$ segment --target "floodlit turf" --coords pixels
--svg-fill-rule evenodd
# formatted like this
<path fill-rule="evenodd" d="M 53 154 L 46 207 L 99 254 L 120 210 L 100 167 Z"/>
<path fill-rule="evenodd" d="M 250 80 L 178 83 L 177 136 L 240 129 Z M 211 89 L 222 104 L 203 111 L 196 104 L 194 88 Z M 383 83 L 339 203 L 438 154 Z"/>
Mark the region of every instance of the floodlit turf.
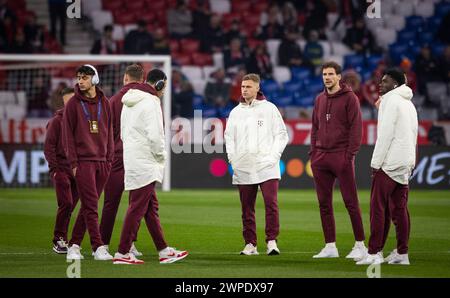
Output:
<path fill-rule="evenodd" d="M 315 192 L 310 190 L 282 190 L 279 195 L 280 217 L 281 228 L 278 243 L 282 254 L 278 256 L 265 256 L 264 229 L 264 212 L 262 198 L 258 196 L 257 210 L 258 244 L 259 256 L 241 256 L 237 253 L 244 247 L 241 232 L 240 205 L 236 190 L 175 190 L 168 193 L 159 192 L 160 216 L 167 241 L 172 246 L 191 252 L 186 259 L 174 264 L 159 265 L 157 254 L 145 225 L 140 226 L 138 247 L 144 254 L 145 264 L 140 266 L 114 265 L 109 261 L 93 261 L 88 235 L 81 246 L 85 259 L 81 261 L 81 277 L 256 277 L 366 277 L 366 266 L 356 266 L 353 261 L 344 258 L 353 244 L 350 222 L 339 192 L 335 192 L 334 202 L 337 231 L 337 244 L 341 257 L 337 259 L 312 260 L 312 256 L 324 246 Z M 0 277 L 66 277 L 67 263 L 64 255 L 56 255 L 50 248 L 57 200 L 52 189 L 0 189 Z M 410 195 L 409 204 L 412 225 L 410 245 L 410 266 L 381 265 L 381 277 L 450 277 L 450 191 L 421 191 L 413 190 Z M 126 193 L 123 197 L 110 246 L 112 253 L 116 252 L 128 199 Z M 369 191 L 359 191 L 366 233 L 369 237 Z M 396 246 L 394 230 L 391 226 L 391 233 L 385 249 L 385 255 Z"/>

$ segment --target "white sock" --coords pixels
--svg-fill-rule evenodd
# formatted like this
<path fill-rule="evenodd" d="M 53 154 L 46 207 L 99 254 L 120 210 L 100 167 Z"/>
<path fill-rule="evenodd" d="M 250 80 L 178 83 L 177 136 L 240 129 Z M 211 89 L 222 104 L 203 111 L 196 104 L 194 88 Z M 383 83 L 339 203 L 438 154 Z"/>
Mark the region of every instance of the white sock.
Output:
<path fill-rule="evenodd" d="M 332 243 L 326 243 L 326 247 L 329 248 L 336 248 L 336 243 L 334 242 L 330 242 Z"/>
<path fill-rule="evenodd" d="M 158 252 L 163 253 L 169 252 L 169 247 L 166 247 L 166 248 Z"/>
<path fill-rule="evenodd" d="M 355 241 L 355 243 L 357 246 L 361 246 L 364 247 L 365 246 L 364 241 Z"/>

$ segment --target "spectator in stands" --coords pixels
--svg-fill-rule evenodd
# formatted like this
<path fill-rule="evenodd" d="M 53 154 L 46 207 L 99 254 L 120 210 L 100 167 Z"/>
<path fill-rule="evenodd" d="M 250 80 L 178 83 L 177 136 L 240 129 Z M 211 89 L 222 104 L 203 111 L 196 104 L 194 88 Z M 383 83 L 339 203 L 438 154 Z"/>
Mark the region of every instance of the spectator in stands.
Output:
<path fill-rule="evenodd" d="M 442 76 L 443 81 L 447 83 L 450 83 L 450 45 L 448 45 L 445 49 L 440 61 L 439 65 L 440 69 L 440 72 Z"/>
<path fill-rule="evenodd" d="M 47 101 L 49 100 L 50 78 L 46 75 L 38 72 L 33 76 L 31 88 L 27 92 L 27 103 L 28 117 L 51 117 L 52 114 L 50 110 Z"/>
<path fill-rule="evenodd" d="M 337 2 L 338 6 L 337 11 L 338 9 L 338 18 L 334 24 L 331 24 L 333 29 L 336 29 L 340 22 L 343 20 L 345 21 L 345 26 L 350 27 L 357 19 L 362 17 L 365 13 L 367 9 L 367 5 L 364 1 L 342 0 Z"/>
<path fill-rule="evenodd" d="M 173 100 L 172 111 L 172 116 L 174 117 L 178 116 L 182 117 L 191 118 L 193 117 L 193 97 L 194 95 L 193 88 L 187 77 L 182 74 L 181 70 L 174 68 L 172 71 L 172 96 Z"/>
<path fill-rule="evenodd" d="M 233 70 L 230 70 L 231 67 L 235 67 L 244 66 L 246 61 L 246 56 L 245 52 L 242 47 L 242 45 L 240 39 L 236 38 L 235 38 L 231 40 L 230 44 L 229 49 L 225 50 L 224 53 L 224 65 L 227 72 Z"/>
<path fill-rule="evenodd" d="M 262 79 L 272 79 L 272 71 L 273 69 L 269 54 L 266 47 L 265 42 L 257 45 L 247 61 L 246 68 L 248 73 L 255 73 L 259 74 Z"/>
<path fill-rule="evenodd" d="M 426 87 L 426 83 L 439 80 L 439 74 L 438 61 L 431 55 L 431 51 L 428 45 L 425 45 L 421 50 L 415 61 L 415 71 L 417 75 L 418 85 L 418 89 L 419 93 L 423 94 L 427 94 Z"/>
<path fill-rule="evenodd" d="M 231 84 L 229 79 L 225 75 L 225 70 L 221 68 L 217 70 L 212 74 L 212 80 L 209 80 L 205 88 L 205 103 L 209 104 L 209 105 L 218 107 L 222 107 L 226 106 L 229 101 Z"/>
<path fill-rule="evenodd" d="M 267 23 L 263 26 L 258 28 L 257 33 L 257 38 L 262 40 L 273 39 L 279 39 L 283 38 L 284 26 L 279 23 L 279 14 L 278 7 L 276 6 L 272 6 L 267 15 Z M 272 7 L 276 8 L 277 9 L 272 9 Z"/>
<path fill-rule="evenodd" d="M 436 36 L 442 43 L 446 44 L 450 44 L 450 35 L 448 32 L 448 28 L 450 28 L 450 10 L 443 18 L 437 32 Z"/>
<path fill-rule="evenodd" d="M 230 28 L 228 30 L 225 34 L 225 43 L 229 45 L 233 39 L 237 38 L 241 41 L 241 45 L 246 46 L 247 38 L 246 32 L 242 31 L 240 27 L 240 22 L 236 19 L 234 19 L 231 24 Z"/>
<path fill-rule="evenodd" d="M 363 18 L 358 18 L 355 22 L 353 26 L 348 28 L 345 36 L 343 42 L 347 45 L 358 54 L 364 54 L 368 53 L 370 54 L 378 52 L 373 36 L 369 29 L 366 26 Z"/>
<path fill-rule="evenodd" d="M 9 8 L 7 4 L 7 0 L 0 0 L 0 52 L 7 52 L 14 41 L 16 33 L 16 16 L 14 12 Z"/>
<path fill-rule="evenodd" d="M 316 69 L 322 65 L 324 52 L 322 45 L 318 42 L 319 36 L 318 32 L 314 30 L 313 29 L 310 33 L 308 41 L 305 46 L 304 51 L 304 56 L 315 68 Z"/>
<path fill-rule="evenodd" d="M 379 77 L 375 71 L 373 71 L 370 79 L 363 83 L 362 88 L 363 102 L 372 105 L 370 106 L 374 106 L 376 101 L 378 100 L 380 96 L 379 91 L 379 84 L 380 80 Z"/>
<path fill-rule="evenodd" d="M 28 14 L 26 23 L 24 26 L 24 30 L 25 38 L 31 46 L 32 48 L 32 52 L 36 53 L 40 53 L 43 52 L 44 46 L 44 37 L 43 26 L 37 24 L 36 16 L 33 14 Z"/>
<path fill-rule="evenodd" d="M 296 9 L 292 2 L 285 2 L 283 5 L 281 12 L 283 21 L 283 25 L 285 29 L 285 30 L 289 30 L 292 34 L 296 33 L 296 39 L 300 39 L 300 33 L 298 23 L 298 14 Z"/>
<path fill-rule="evenodd" d="M 400 68 L 402 69 L 406 76 L 407 86 L 411 88 L 414 94 L 417 90 L 417 79 L 416 75 L 412 69 L 412 65 L 411 61 L 407 58 L 403 58 L 400 64 Z"/>
<path fill-rule="evenodd" d="M 241 87 L 242 79 L 246 74 L 247 72 L 245 68 L 241 67 L 238 71 L 234 76 L 231 83 L 230 92 L 230 101 L 235 105 L 239 104 L 239 99 L 241 96 Z"/>
<path fill-rule="evenodd" d="M 309 36 L 310 31 L 314 30 L 319 33 L 319 39 L 326 39 L 325 29 L 327 25 L 327 19 L 328 9 L 323 0 L 306 0 L 306 7 L 305 18 L 306 18 L 303 31 L 303 35 L 306 40 Z"/>
<path fill-rule="evenodd" d="M 147 28 L 147 24 L 143 19 L 137 22 L 138 28 L 129 32 L 126 36 L 124 42 L 124 54 L 148 54 L 152 52 L 153 46 L 153 40 L 152 35 L 148 32 Z"/>
<path fill-rule="evenodd" d="M 66 8 L 67 10 L 66 0 L 48 0 L 49 13 L 50 17 L 50 23 L 51 33 L 52 37 L 56 39 L 57 33 L 57 23 L 59 23 L 59 36 L 61 44 L 64 45 L 66 44 L 66 23 L 67 13 Z"/>
<path fill-rule="evenodd" d="M 176 39 L 187 38 L 192 37 L 192 14 L 187 5 L 185 0 L 177 0 L 175 8 L 168 10 L 168 19 L 167 17 L 168 25 L 168 29 L 171 37 Z"/>
<path fill-rule="evenodd" d="M 224 46 L 224 33 L 221 27 L 221 19 L 219 15 L 212 15 L 209 23 L 204 32 L 204 34 L 200 40 L 201 41 L 200 50 L 206 53 L 212 53 L 221 52 Z"/>
<path fill-rule="evenodd" d="M 116 53 L 116 44 L 114 40 L 112 35 L 113 33 L 113 26 L 109 24 L 105 25 L 103 30 L 103 34 L 100 38 L 95 41 L 90 52 L 92 54 L 112 54 Z"/>
<path fill-rule="evenodd" d="M 153 35 L 153 47 L 151 53 L 151 54 L 158 55 L 166 55 L 170 54 L 170 47 L 169 42 L 162 28 L 156 28 Z"/>
<path fill-rule="evenodd" d="M 360 75 L 354 70 L 353 69 L 349 69 L 347 70 L 342 72 L 342 82 L 351 87 L 352 90 L 358 98 L 360 102 L 360 104 L 363 104 L 364 100 L 364 98 L 362 92 L 361 84 L 362 80 Z"/>
<path fill-rule="evenodd" d="M 211 13 L 209 1 L 205 0 L 197 0 L 196 4 L 197 4 L 192 14 L 193 14 L 193 26 L 192 24 L 194 36 L 198 39 L 200 39 L 204 37 L 206 32 L 206 27 L 207 29 L 210 24 L 210 18 L 212 13 Z"/>
<path fill-rule="evenodd" d="M 284 37 L 278 48 L 278 59 L 279 65 L 289 67 L 308 66 L 309 68 L 310 64 L 304 59 L 301 49 L 299 45 L 296 41 L 297 34 L 288 29 L 285 33 Z"/>
<path fill-rule="evenodd" d="M 27 39 L 26 41 L 25 35 L 22 29 L 18 29 L 20 30 L 17 30 L 15 38 L 13 44 L 9 47 L 9 51 L 10 53 L 19 54 L 25 54 L 32 53 L 32 48 Z"/>

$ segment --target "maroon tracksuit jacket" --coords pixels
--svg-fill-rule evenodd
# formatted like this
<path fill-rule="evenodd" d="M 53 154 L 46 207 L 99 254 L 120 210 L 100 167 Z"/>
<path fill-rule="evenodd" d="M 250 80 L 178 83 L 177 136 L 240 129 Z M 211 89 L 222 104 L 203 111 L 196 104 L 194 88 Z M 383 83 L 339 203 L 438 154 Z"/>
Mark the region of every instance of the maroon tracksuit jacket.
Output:
<path fill-rule="evenodd" d="M 55 224 L 53 242 L 55 243 L 62 238 L 63 240 L 67 241 L 67 233 L 71 215 L 73 210 L 75 207 L 78 200 L 78 194 L 75 181 L 72 175 L 69 164 L 67 160 L 64 152 L 62 136 L 62 123 L 63 109 L 57 110 L 54 116 L 48 123 L 44 145 L 44 154 L 49 166 L 50 172 L 50 176 L 53 182 L 56 192 L 58 207 Z"/>
<path fill-rule="evenodd" d="M 335 225 L 332 203 L 332 197 L 333 189 L 336 177 L 339 181 L 343 199 L 351 219 L 355 239 L 360 242 L 365 238 L 357 194 L 354 166 L 354 158 L 360 147 L 362 135 L 362 124 L 359 100 L 350 88 L 346 84 L 341 84 L 341 89 L 334 94 L 328 94 L 325 89 L 316 99 L 313 113 L 311 137 L 311 163 L 319 204 L 323 230 L 326 243 L 336 242 Z"/>
<path fill-rule="evenodd" d="M 73 229 L 72 239 L 69 243 L 70 245 L 75 244 L 80 245 L 87 227 L 90 237 L 92 247 L 94 251 L 103 244 L 100 234 L 98 222 L 98 200 L 105 185 L 109 175 L 114 154 L 114 148 L 111 111 L 108 101 L 100 88 L 96 87 L 96 98 L 87 98 L 81 92 L 77 84 L 75 87 L 75 95 L 69 101 L 66 106 L 64 114 L 64 145 L 66 154 L 69 162 L 72 169 L 77 167 L 76 180 L 81 202 L 81 207 L 79 215 Z M 88 118 L 98 122 L 98 133 L 91 133 Z"/>

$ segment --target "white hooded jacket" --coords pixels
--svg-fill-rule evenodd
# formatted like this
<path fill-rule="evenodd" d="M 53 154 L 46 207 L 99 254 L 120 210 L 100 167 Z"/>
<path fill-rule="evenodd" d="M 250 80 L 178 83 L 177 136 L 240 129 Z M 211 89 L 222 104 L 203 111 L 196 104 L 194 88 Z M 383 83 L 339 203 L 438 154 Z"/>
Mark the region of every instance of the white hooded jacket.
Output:
<path fill-rule="evenodd" d="M 161 183 L 163 178 L 166 155 L 162 112 L 159 98 L 147 92 L 136 89 L 130 89 L 122 98 L 123 107 L 121 114 L 121 138 L 123 142 L 123 155 L 125 174 L 125 190 L 131 190 L 140 188 L 156 181 Z"/>
<path fill-rule="evenodd" d="M 241 103 L 232 110 L 228 119 L 224 135 L 226 144 L 227 155 L 233 169 L 233 184 L 258 184 L 271 179 L 281 179 L 279 163 L 280 158 L 288 142 L 288 134 L 283 120 L 276 106 L 266 100 L 254 99 L 250 105 Z"/>
<path fill-rule="evenodd" d="M 404 84 L 390 91 L 383 95 L 380 106 L 378 116 L 377 139 L 374 150 L 371 163 L 371 167 L 375 169 L 381 169 L 391 178 L 400 184 L 407 185 L 416 161 L 416 151 L 418 128 L 418 119 L 416 110 L 411 100 L 413 96 L 412 90 Z"/>

